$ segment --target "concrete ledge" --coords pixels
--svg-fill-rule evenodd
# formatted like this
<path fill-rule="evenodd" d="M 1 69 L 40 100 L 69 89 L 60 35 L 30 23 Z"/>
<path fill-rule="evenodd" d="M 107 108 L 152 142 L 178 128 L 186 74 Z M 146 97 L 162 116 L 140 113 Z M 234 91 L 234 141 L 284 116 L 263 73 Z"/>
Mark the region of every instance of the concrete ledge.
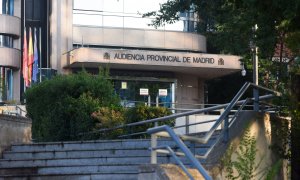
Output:
<path fill-rule="evenodd" d="M 6 121 L 15 122 L 19 123 L 32 124 L 32 120 L 28 118 L 20 116 L 15 116 L 3 114 L 0 114 L 0 121 Z"/>
<path fill-rule="evenodd" d="M 12 35 L 18 37 L 20 37 L 21 31 L 21 19 L 18 17 L 8 15 L 4 14 L 0 14 L 0 33 L 3 34 L 7 34 Z"/>
<path fill-rule="evenodd" d="M 0 47 L 1 61 L 1 66 L 8 67 L 16 69 L 20 69 L 20 67 L 21 51 L 17 49 L 12 48 Z"/>
<path fill-rule="evenodd" d="M 15 116 L 0 114 L 0 156 L 4 150 L 8 148 L 13 144 L 16 143 L 30 143 L 31 141 L 31 126 L 32 122 L 31 119 L 26 118 L 19 116 Z"/>
<path fill-rule="evenodd" d="M 139 171 L 138 180 L 187 180 L 189 179 L 187 175 L 183 172 L 181 168 L 176 165 L 172 164 L 144 164 L 146 165 L 142 165 L 139 167 Z M 203 176 L 195 169 L 189 169 L 189 171 L 194 178 L 195 179 L 200 180 L 204 180 Z"/>

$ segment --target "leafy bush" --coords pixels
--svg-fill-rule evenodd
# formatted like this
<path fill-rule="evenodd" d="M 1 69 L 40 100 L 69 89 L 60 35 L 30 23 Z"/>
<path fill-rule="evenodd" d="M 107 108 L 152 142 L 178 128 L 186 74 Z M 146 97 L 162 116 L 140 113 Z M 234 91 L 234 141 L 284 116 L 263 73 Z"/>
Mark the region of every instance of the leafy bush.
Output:
<path fill-rule="evenodd" d="M 113 108 L 102 107 L 93 113 L 92 112 L 92 116 L 97 121 L 94 131 L 100 139 L 113 139 L 117 138 L 121 135 L 125 135 L 138 132 L 145 132 L 148 128 L 153 127 L 154 123 L 131 127 L 125 129 L 123 128 L 105 131 L 97 131 L 100 130 L 104 130 L 127 124 L 155 118 L 172 114 L 167 108 L 161 107 L 150 107 L 142 105 L 138 105 L 138 106 L 126 109 L 120 108 Z M 159 125 L 166 124 L 173 126 L 174 124 L 174 120 L 169 120 L 164 122 L 160 122 Z M 134 136 L 131 138 L 135 138 L 138 136 Z M 143 137 L 147 137 L 145 134 Z"/>
<path fill-rule="evenodd" d="M 126 120 L 126 124 L 137 122 L 145 120 L 153 119 L 154 118 L 166 116 L 171 114 L 171 111 L 168 109 L 164 107 L 150 107 L 143 105 L 136 105 L 138 106 L 129 109 L 125 112 Z M 154 123 L 147 124 L 138 126 L 131 127 L 128 129 L 126 131 L 127 134 L 135 132 L 143 132 L 147 130 L 149 128 L 154 127 Z M 166 124 L 172 126 L 174 125 L 174 120 L 169 120 L 167 121 L 157 123 L 160 125 Z"/>
<path fill-rule="evenodd" d="M 108 128 L 108 129 L 111 128 L 124 124 L 124 111 L 122 108 L 114 109 L 105 107 L 101 107 L 100 109 L 92 114 L 92 117 L 96 119 L 96 124 L 94 128 L 94 130 L 96 130 Z M 116 138 L 124 133 L 123 129 L 114 129 L 116 130 L 106 132 L 101 134 L 100 132 L 99 138 L 104 139 L 112 139 Z"/>
<path fill-rule="evenodd" d="M 117 95 L 115 95 L 112 83 L 108 79 L 106 73 L 101 73 L 97 76 L 92 76 L 85 72 L 80 72 L 82 73 L 67 75 L 59 75 L 50 80 L 45 81 L 28 89 L 25 94 L 26 100 L 27 101 L 26 106 L 28 115 L 32 120 L 32 135 L 35 140 L 40 141 L 57 141 L 78 140 L 82 138 L 78 133 L 92 131 L 98 122 L 90 115 L 101 107 L 105 107 L 114 108 L 119 106 L 120 101 Z M 83 136 L 87 139 L 95 138 L 93 134 L 88 135 L 90 136 Z"/>
<path fill-rule="evenodd" d="M 224 166 L 226 174 L 226 179 L 233 180 L 237 179 L 246 180 L 259 179 L 260 174 L 254 172 L 259 168 L 259 167 L 264 157 L 260 157 L 260 161 L 257 163 L 255 162 L 257 151 L 256 144 L 256 140 L 254 136 L 251 136 L 251 133 L 249 128 L 247 128 L 239 144 L 230 144 L 230 145 L 222 159 L 222 162 Z M 236 156 L 236 160 L 232 160 L 234 155 Z M 259 172 L 262 173 L 264 172 Z"/>

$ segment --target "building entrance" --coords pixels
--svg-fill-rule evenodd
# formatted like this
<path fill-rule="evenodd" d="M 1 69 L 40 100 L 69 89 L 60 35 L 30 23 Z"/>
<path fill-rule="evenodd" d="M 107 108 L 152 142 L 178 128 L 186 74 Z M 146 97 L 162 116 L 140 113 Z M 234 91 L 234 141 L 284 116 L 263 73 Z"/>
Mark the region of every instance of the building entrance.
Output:
<path fill-rule="evenodd" d="M 126 79 L 128 80 L 122 79 L 124 80 L 113 80 L 114 85 L 116 93 L 121 97 L 122 103 L 125 107 L 131 107 L 135 106 L 139 104 L 145 104 L 149 106 L 160 106 L 169 108 L 173 107 L 175 96 L 175 81 L 163 81 L 155 80 L 157 81 L 145 80 L 132 80 Z"/>

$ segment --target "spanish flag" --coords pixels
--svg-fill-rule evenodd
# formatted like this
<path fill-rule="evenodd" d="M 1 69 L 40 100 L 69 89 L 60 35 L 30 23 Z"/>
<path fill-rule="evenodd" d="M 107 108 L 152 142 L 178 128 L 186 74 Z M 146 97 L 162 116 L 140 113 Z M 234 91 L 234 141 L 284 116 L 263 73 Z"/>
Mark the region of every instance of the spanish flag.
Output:
<path fill-rule="evenodd" d="M 32 69 L 34 61 L 33 46 L 32 31 L 30 27 L 29 32 L 29 40 L 28 55 L 28 74 L 29 86 L 30 86 L 32 79 Z"/>
<path fill-rule="evenodd" d="M 29 84 L 28 73 L 28 54 L 27 41 L 26 26 L 24 29 L 24 33 L 23 48 L 23 65 L 22 70 L 23 70 L 22 72 L 25 83 L 25 86 L 28 87 L 30 83 Z"/>

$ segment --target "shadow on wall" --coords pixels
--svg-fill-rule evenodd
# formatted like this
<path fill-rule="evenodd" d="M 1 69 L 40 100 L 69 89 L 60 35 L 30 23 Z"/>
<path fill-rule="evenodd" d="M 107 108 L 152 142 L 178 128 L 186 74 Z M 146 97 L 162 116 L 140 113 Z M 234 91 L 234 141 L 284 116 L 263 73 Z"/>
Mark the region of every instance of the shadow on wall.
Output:
<path fill-rule="evenodd" d="M 287 173 L 283 172 L 287 164 L 286 160 L 282 161 L 281 157 L 279 156 L 277 152 L 270 148 L 273 143 L 279 138 L 276 133 L 275 134 L 273 130 L 280 127 L 273 126 L 269 114 L 245 112 L 241 115 L 245 120 L 248 116 L 249 121 L 242 123 L 237 124 L 245 127 L 234 127 L 233 130 L 244 129 L 231 138 L 230 145 L 225 154 L 221 159 L 222 163 L 221 163 L 210 170 L 215 179 L 226 179 L 229 177 L 236 177 L 243 172 L 241 167 L 252 167 L 250 176 L 254 179 L 269 179 L 266 177 L 273 177 L 270 179 L 287 179 Z M 275 171 L 276 167 L 274 166 L 279 163 L 280 164 L 279 168 Z M 242 163 L 247 161 L 252 163 L 248 164 Z M 274 174 L 269 174 L 273 171 L 277 173 Z M 253 154 L 250 152 L 253 151 Z"/>
<path fill-rule="evenodd" d="M 18 116 L 15 116 L 0 114 L 0 155 L 5 150 L 15 143 L 30 143 L 31 141 L 31 129 L 32 123 L 31 119 L 26 118 Z"/>

